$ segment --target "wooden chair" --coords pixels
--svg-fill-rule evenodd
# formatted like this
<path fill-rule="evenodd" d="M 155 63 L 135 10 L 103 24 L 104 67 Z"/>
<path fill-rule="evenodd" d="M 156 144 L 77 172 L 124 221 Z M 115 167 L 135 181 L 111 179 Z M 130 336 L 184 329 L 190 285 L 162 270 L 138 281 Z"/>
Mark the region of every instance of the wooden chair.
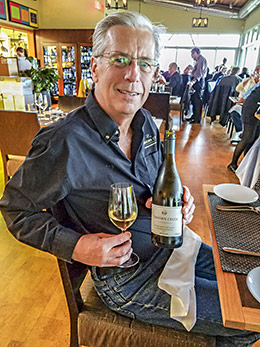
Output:
<path fill-rule="evenodd" d="M 85 104 L 86 99 L 85 97 L 81 97 L 71 96 L 65 95 L 67 96 L 59 96 L 58 104 L 59 110 L 60 108 L 63 112 L 67 113 Z"/>
<path fill-rule="evenodd" d="M 167 93 L 158 93 L 150 92 L 148 97 L 144 105 L 143 104 L 143 108 L 147 109 L 154 117 L 159 118 L 165 120 L 166 124 L 166 128 L 168 128 L 169 119 L 170 107 L 170 93 L 166 92 Z"/>
<path fill-rule="evenodd" d="M 133 319 L 127 318 L 108 309 L 103 303 L 96 293 L 92 283 L 91 276 L 87 274 L 88 270 L 87 266 L 77 262 L 71 264 L 59 259 L 58 260 L 58 265 L 67 301 L 70 317 L 70 347 L 86 346 L 91 347 L 151 347 L 149 346 L 158 347 L 211 347 L 215 346 L 215 338 L 200 334 L 189 333 L 185 331 L 178 331 L 173 329 L 161 327 L 140 322 Z"/>
<path fill-rule="evenodd" d="M 31 146 L 31 142 L 34 137 L 40 129 L 40 127 L 37 116 L 37 112 L 14 111 L 0 110 L 0 149 L 2 157 L 4 170 L 4 179 L 6 183 L 9 179 L 19 167 L 22 163 Z"/>

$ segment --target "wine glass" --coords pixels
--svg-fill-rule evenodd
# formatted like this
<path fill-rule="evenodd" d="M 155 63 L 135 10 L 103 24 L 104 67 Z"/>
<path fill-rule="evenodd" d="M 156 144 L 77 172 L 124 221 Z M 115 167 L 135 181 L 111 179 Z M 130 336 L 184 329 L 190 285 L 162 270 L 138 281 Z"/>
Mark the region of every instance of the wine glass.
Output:
<path fill-rule="evenodd" d="M 43 94 L 42 99 L 42 109 L 44 113 L 48 108 L 49 104 L 48 106 L 48 99 L 46 94 Z"/>
<path fill-rule="evenodd" d="M 43 98 L 41 93 L 35 93 L 35 104 L 37 107 L 39 114 L 42 114 L 42 110 Z"/>
<path fill-rule="evenodd" d="M 138 210 L 136 199 L 133 187 L 131 184 L 122 182 L 123 183 L 115 183 L 111 185 L 110 191 L 108 211 L 108 215 L 112 223 L 123 232 L 127 230 L 134 222 L 137 218 Z M 125 268 L 131 267 L 135 265 L 139 262 L 139 258 L 137 254 L 132 253 L 130 259 L 122 265 L 118 265 L 118 267 Z"/>

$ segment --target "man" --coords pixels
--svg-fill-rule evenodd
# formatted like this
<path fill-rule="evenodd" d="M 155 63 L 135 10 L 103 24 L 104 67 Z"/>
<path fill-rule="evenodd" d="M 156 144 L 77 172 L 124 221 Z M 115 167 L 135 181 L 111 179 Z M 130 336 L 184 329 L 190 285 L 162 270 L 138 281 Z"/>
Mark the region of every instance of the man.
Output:
<path fill-rule="evenodd" d="M 173 63 L 170 63 L 168 67 L 168 70 L 163 72 L 162 75 L 166 80 L 166 82 L 168 82 L 170 77 L 171 77 L 172 73 Z"/>
<path fill-rule="evenodd" d="M 223 67 L 225 67 L 227 62 L 227 58 L 224 57 L 223 60 L 222 64 L 220 64 L 220 65 L 215 67 L 215 72 L 219 72 Z"/>
<path fill-rule="evenodd" d="M 182 78 L 180 74 L 177 70 L 177 64 L 174 62 L 170 64 L 171 68 L 168 70 L 171 72 L 171 76 L 169 77 L 168 86 L 171 87 L 171 94 L 175 96 L 181 96 L 182 92 Z"/>
<path fill-rule="evenodd" d="M 247 67 L 243 67 L 242 70 L 241 74 L 237 75 L 243 79 L 250 77 L 249 73 L 248 72 L 248 68 Z"/>
<path fill-rule="evenodd" d="M 91 60 L 92 76 L 96 87 L 90 94 L 85 105 L 69 114 L 66 119 L 41 130 L 34 140 L 32 148 L 24 164 L 7 185 L 0 207 L 9 228 L 13 235 L 23 242 L 51 253 L 67 261 L 75 260 L 89 265 L 96 288 L 106 305 L 121 314 L 144 321 L 178 329 L 183 329 L 182 325 L 169 317 L 170 296 L 158 288 L 157 281 L 164 266 L 172 252 L 166 249 L 158 249 L 152 245 L 150 238 L 150 210 L 152 190 L 162 161 L 162 152 L 159 133 L 148 111 L 141 108 L 148 96 L 159 55 L 159 30 L 145 17 L 140 14 L 128 11 L 111 14 L 98 23 L 93 36 L 93 56 Z M 256 340 L 258 335 L 247 332 L 224 328 L 222 324 L 211 248 L 202 243 L 196 266 L 196 280 L 198 315 L 194 331 L 218 336 L 218 346 L 222 346 L 223 341 L 227 342 L 226 346 L 243 346 Z M 138 217 L 131 228 L 131 232 L 119 233 L 118 229 L 109 221 L 107 214 L 109 191 L 112 182 L 126 182 L 133 183 L 138 203 Z M 192 219 L 194 208 L 193 200 L 187 187 L 184 192 L 184 222 L 189 223 Z M 140 257 L 140 264 L 126 270 L 116 267 L 128 260 L 133 249 Z M 45 210 L 52 208 L 52 214 Z"/>
<path fill-rule="evenodd" d="M 202 56 L 199 47 L 194 47 L 191 51 L 191 56 L 196 62 L 194 67 L 191 73 L 191 82 L 188 83 L 189 87 L 194 89 L 194 92 L 191 97 L 191 101 L 193 108 L 193 115 L 188 121 L 191 123 L 200 123 L 201 119 L 203 100 L 203 94 L 205 86 L 205 80 L 207 73 L 207 63 L 206 59 Z"/>
<path fill-rule="evenodd" d="M 223 77 L 226 75 L 227 71 L 227 67 L 223 66 L 220 70 L 220 71 L 215 73 L 212 78 L 211 81 L 218 81 Z"/>

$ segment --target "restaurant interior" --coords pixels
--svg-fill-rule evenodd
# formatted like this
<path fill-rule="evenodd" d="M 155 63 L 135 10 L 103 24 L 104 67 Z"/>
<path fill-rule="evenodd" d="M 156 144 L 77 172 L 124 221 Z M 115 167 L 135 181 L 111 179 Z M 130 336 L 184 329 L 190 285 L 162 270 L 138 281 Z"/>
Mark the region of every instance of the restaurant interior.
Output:
<path fill-rule="evenodd" d="M 240 69 L 247 67 L 250 75 L 260 62 L 260 0 L 220 0 L 207 2 L 199 0 L 78 0 L 74 2 L 67 0 L 20 0 L 16 2 L 0 0 L 0 196 L 2 196 L 6 183 L 22 163 L 34 136 L 42 128 L 65 117 L 67 113 L 84 104 L 93 84 L 90 66 L 92 51 L 92 34 L 97 23 L 113 11 L 135 11 L 145 15 L 153 22 L 166 26 L 166 31 L 161 37 L 162 50 L 159 62 L 161 72 L 167 71 L 170 62 L 176 62 L 182 72 L 188 64 L 194 65 L 190 51 L 197 45 L 208 62 L 209 71 L 213 73 L 216 66 L 226 57 L 228 70 L 237 65 Z M 167 92 L 166 88 L 151 90 L 145 107 L 150 111 L 159 128 L 162 140 L 165 128 L 170 122 L 176 133 L 176 163 L 183 185 L 188 186 L 194 196 L 196 208 L 193 219 L 189 227 L 201 237 L 202 241 L 213 247 L 223 322 L 226 327 L 260 332 L 260 284 L 255 294 L 248 287 L 248 273 L 253 269 L 260 266 L 259 257 L 241 254 L 237 257 L 248 257 L 246 270 L 240 271 L 223 269 L 224 255 L 220 251 L 217 229 L 222 229 L 213 205 L 223 200 L 215 193 L 215 188 L 223 184 L 242 185 L 241 178 L 227 168 L 239 139 L 235 137 L 234 125 L 230 117 L 224 126 L 218 123 L 220 112 L 213 121 L 204 105 L 201 124 L 191 124 L 185 119 L 181 99 Z M 81 308 L 74 290 L 71 286 L 66 262 L 57 262 L 56 257 L 18 242 L 8 231 L 0 212 L 0 347 L 62 347 L 79 345 L 77 323 Z M 91 295 L 84 307 L 89 314 L 86 319 L 90 329 L 90 342 L 81 346 L 113 346 L 105 342 L 103 326 L 99 321 L 109 320 L 108 324 L 118 326 L 118 334 L 129 334 L 129 330 L 153 331 L 153 326 L 132 326 L 133 322 L 121 321 L 116 313 L 111 317 L 102 303 L 96 301 L 90 288 Z M 17 47 L 24 47 L 37 65 L 36 69 L 47 68 L 59 76 L 47 91 L 43 88 L 36 91 L 31 75 L 18 73 Z M 185 332 L 181 345 L 173 342 L 168 346 L 215 346 L 214 341 L 205 340 L 201 337 L 189 338 L 193 334 Z M 260 177 L 260 140 L 258 144 L 250 170 Z M 242 221 L 238 226 L 245 225 L 248 231 L 250 223 L 260 229 L 259 215 L 252 213 L 252 217 Z M 250 206 L 260 206 L 259 198 Z M 148 344 L 141 340 L 140 346 L 154 346 Z M 258 240 L 252 247 L 260 247 L 259 235 Z M 164 336 L 165 331 L 158 331 L 158 335 Z M 260 340 L 253 345 L 260 347 Z M 123 346 L 135 346 L 130 343 Z M 162 346 L 167 346 L 161 339 Z"/>

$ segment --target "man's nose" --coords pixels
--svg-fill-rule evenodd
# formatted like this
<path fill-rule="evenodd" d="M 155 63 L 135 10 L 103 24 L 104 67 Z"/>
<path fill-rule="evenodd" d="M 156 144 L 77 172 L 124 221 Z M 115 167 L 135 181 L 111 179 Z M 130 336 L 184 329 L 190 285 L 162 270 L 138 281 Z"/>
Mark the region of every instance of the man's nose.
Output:
<path fill-rule="evenodd" d="M 138 65 L 136 60 L 132 60 L 130 64 L 130 65 L 126 68 L 125 79 L 131 80 L 129 81 L 134 82 L 139 81 L 140 77 L 140 67 Z"/>

